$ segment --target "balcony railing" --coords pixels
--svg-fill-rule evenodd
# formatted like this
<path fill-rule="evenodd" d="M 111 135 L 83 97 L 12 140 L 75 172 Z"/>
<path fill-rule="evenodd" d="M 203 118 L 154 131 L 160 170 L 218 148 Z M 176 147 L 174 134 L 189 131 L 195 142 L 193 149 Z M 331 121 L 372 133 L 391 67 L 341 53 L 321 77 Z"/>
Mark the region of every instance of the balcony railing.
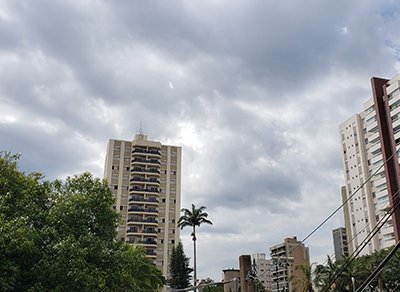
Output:
<path fill-rule="evenodd" d="M 145 240 L 135 240 L 134 238 L 130 238 L 125 242 L 133 244 L 148 244 L 155 245 L 158 243 L 154 240 L 147 239 Z"/>
<path fill-rule="evenodd" d="M 150 150 L 139 148 L 134 148 L 132 151 L 132 153 L 142 153 L 153 154 L 160 155 L 161 157 L 161 155 L 160 151 L 156 150 L 148 149 Z"/>
<path fill-rule="evenodd" d="M 132 189 L 131 187 L 129 191 L 146 192 L 150 192 L 159 193 L 159 190 L 156 188 L 148 188 L 133 187 Z"/>
<path fill-rule="evenodd" d="M 142 244 L 156 244 L 158 243 L 154 240 L 138 240 L 136 241 L 135 242 L 135 243 Z"/>
<path fill-rule="evenodd" d="M 128 212 L 143 212 L 158 213 L 158 210 L 150 208 L 133 207 L 132 207 L 128 209 Z"/>
<path fill-rule="evenodd" d="M 141 233 L 156 234 L 157 232 L 157 230 L 153 228 L 146 228 L 141 231 L 137 228 L 135 227 L 131 227 L 125 231 L 128 233 Z"/>
<path fill-rule="evenodd" d="M 135 158 L 131 160 L 131 163 L 137 162 L 142 163 L 148 163 L 161 165 L 161 162 L 159 160 L 155 159 L 149 159 L 139 158 Z"/>
<path fill-rule="evenodd" d="M 157 224 L 159 222 L 155 219 L 151 218 L 147 218 L 145 219 L 136 217 L 135 217 L 128 218 L 127 222 L 132 222 L 149 223 L 153 223 Z"/>
<path fill-rule="evenodd" d="M 141 232 L 144 233 L 157 233 L 157 230 L 153 229 L 145 229 Z"/>
<path fill-rule="evenodd" d="M 155 203 L 159 203 L 159 200 L 155 198 L 151 198 L 151 197 L 146 199 L 142 197 L 138 196 L 134 196 L 129 199 L 129 202 L 135 201 L 140 202 L 146 202 Z"/>
<path fill-rule="evenodd" d="M 144 172 L 155 173 L 160 174 L 160 171 L 158 169 L 152 168 L 146 168 L 148 169 L 144 168 L 135 167 L 131 169 L 131 172 Z"/>
<path fill-rule="evenodd" d="M 133 181 L 143 182 L 147 182 L 160 184 L 160 181 L 156 178 L 149 178 L 147 179 L 143 177 L 134 177 L 130 179 L 131 183 Z"/>

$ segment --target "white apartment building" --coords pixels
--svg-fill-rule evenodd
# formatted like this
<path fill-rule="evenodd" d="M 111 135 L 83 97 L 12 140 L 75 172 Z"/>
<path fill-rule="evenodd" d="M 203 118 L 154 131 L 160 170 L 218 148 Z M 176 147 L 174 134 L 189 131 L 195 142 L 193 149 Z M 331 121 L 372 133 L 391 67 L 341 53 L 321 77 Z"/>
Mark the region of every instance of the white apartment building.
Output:
<path fill-rule="evenodd" d="M 399 75 L 391 80 L 372 78 L 372 85 L 373 97 L 364 103 L 362 112 L 351 117 L 339 126 L 341 141 L 343 162 L 345 177 L 345 185 L 342 189 L 343 201 L 348 201 L 344 208 L 348 244 L 350 254 L 360 246 L 377 224 L 387 216 L 387 210 L 392 204 L 393 195 L 397 190 L 399 185 L 399 173 L 398 156 L 393 154 L 399 148 L 400 136 L 400 112 Z M 389 220 L 372 239 L 359 255 L 370 254 L 375 251 L 395 245 L 395 236 L 393 220 Z"/>
<path fill-rule="evenodd" d="M 121 215 L 121 220 L 118 229 L 118 235 L 121 240 L 143 246 L 146 250 L 148 257 L 154 260 L 154 262 L 167 279 L 169 272 L 169 265 L 172 248 L 178 244 L 180 237 L 180 229 L 176 226 L 180 216 L 181 194 L 181 147 L 163 145 L 159 142 L 148 140 L 147 136 L 142 134 L 135 134 L 133 141 L 109 140 L 107 150 L 105 165 L 104 176 L 109 183 L 112 192 L 115 198 L 115 208 Z"/>

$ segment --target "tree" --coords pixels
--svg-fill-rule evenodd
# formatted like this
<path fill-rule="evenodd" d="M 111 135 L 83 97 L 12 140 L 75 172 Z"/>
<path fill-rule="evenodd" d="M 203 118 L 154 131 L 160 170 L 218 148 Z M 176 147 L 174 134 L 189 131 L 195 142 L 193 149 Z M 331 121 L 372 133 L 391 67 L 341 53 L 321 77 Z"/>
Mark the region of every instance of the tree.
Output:
<path fill-rule="evenodd" d="M 350 291 L 353 289 L 352 278 L 354 278 L 356 288 L 360 286 L 383 260 L 391 250 L 394 247 L 378 251 L 371 254 L 355 258 L 347 268 L 339 275 L 335 281 L 332 281 L 342 269 L 343 265 L 347 266 L 351 258 L 346 257 L 341 261 L 335 262 L 334 264 L 328 256 L 327 266 L 319 265 L 317 266 L 314 272 L 314 282 L 317 287 L 322 288 L 327 288 L 330 283 L 333 282 L 330 291 Z M 376 278 L 372 280 L 369 286 L 372 289 L 377 289 L 380 281 L 383 289 L 390 291 L 398 291 L 400 280 L 400 254 L 398 251 L 390 260 Z"/>
<path fill-rule="evenodd" d="M 356 287 L 360 286 L 383 260 L 394 247 L 389 248 L 374 252 L 370 255 L 366 255 L 355 259 L 353 265 L 353 272 L 355 280 Z M 379 286 L 378 279 L 380 280 L 384 289 L 391 291 L 391 290 L 395 291 L 399 288 L 400 278 L 400 252 L 397 251 L 387 264 L 385 266 L 381 272 L 370 284 L 370 288 L 376 288 Z"/>
<path fill-rule="evenodd" d="M 179 219 L 178 226 L 182 229 L 187 226 L 192 227 L 192 232 L 191 234 L 194 246 L 194 269 L 193 267 L 194 273 L 194 279 L 193 277 L 194 286 L 196 286 L 197 279 L 196 262 L 196 226 L 199 226 L 204 223 L 212 225 L 211 221 L 207 219 L 208 215 L 204 210 L 207 208 L 204 206 L 199 207 L 201 208 L 196 208 L 194 204 L 192 204 L 192 208 L 191 210 L 183 208 L 181 211 L 183 214 Z"/>
<path fill-rule="evenodd" d="M 317 288 L 319 288 L 323 290 L 329 288 L 329 291 L 351 291 L 352 283 L 351 284 L 352 270 L 352 266 L 344 268 L 346 263 L 347 258 L 342 261 L 333 262 L 329 256 L 328 256 L 326 265 L 317 265 L 314 274 L 314 282 Z M 341 273 L 338 277 L 338 274 L 341 270 Z"/>
<path fill-rule="evenodd" d="M 130 246 L 117 239 L 116 228 L 119 218 L 117 213 L 112 209 L 113 199 L 107 183 L 87 173 L 61 181 L 47 182 L 40 173 L 25 174 L 17 169 L 17 156 L 2 152 L 0 159 L 0 291 L 122 291 L 131 290 L 141 292 L 156 291 L 165 283 L 162 274 L 146 256 L 143 249 Z"/>
<path fill-rule="evenodd" d="M 193 269 L 189 267 L 189 258 L 184 254 L 183 246 L 180 241 L 177 246 L 173 248 L 171 256 L 170 265 L 170 273 L 171 277 L 168 282 L 172 288 L 181 289 L 189 287 L 190 283 L 191 275 Z"/>
<path fill-rule="evenodd" d="M 295 270 L 297 270 L 301 271 L 301 275 L 298 279 L 294 279 L 295 281 L 301 288 L 300 292 L 313 292 L 312 281 L 312 265 L 305 263 L 306 264 L 302 264 L 295 267 Z"/>
<path fill-rule="evenodd" d="M 267 292 L 267 291 L 263 283 L 257 278 L 255 278 L 254 281 L 255 281 L 254 285 L 255 287 L 255 291 L 258 292 Z"/>
<path fill-rule="evenodd" d="M 200 286 L 199 291 L 204 292 L 224 292 L 224 285 L 219 283 L 217 284 L 215 284 L 214 280 L 213 280 L 209 278 L 205 278 L 207 279 L 202 279 L 199 284 Z"/>

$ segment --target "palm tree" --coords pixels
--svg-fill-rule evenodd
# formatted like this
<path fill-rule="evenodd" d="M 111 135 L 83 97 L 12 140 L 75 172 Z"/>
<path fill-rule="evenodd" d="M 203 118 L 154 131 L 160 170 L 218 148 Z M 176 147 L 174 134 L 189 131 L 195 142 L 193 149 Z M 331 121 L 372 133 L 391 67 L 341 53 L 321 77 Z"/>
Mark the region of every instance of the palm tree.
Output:
<path fill-rule="evenodd" d="M 196 208 L 194 204 L 192 204 L 192 208 L 191 210 L 183 208 L 181 211 L 184 214 L 179 218 L 178 225 L 181 229 L 182 229 L 187 226 L 191 226 L 192 228 L 192 232 L 191 234 L 194 246 L 194 269 L 193 267 L 194 275 L 194 288 L 196 285 L 197 278 L 196 263 L 196 226 L 199 226 L 204 223 L 210 224 L 212 225 L 211 221 L 207 219 L 208 215 L 204 210 L 207 208 L 204 206 L 199 207 L 201 208 Z"/>

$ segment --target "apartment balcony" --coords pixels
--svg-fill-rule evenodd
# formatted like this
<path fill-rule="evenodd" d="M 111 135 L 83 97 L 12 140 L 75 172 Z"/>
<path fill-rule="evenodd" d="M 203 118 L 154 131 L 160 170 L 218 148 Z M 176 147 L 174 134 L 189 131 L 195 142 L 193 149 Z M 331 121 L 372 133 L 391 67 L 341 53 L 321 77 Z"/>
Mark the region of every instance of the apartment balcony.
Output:
<path fill-rule="evenodd" d="M 159 189 L 157 188 L 151 187 L 153 188 L 149 188 L 135 187 L 135 186 L 129 189 L 130 192 L 143 193 L 151 193 L 155 194 L 153 193 L 159 194 Z"/>
<path fill-rule="evenodd" d="M 158 176 L 160 176 L 160 170 L 155 168 L 145 168 L 135 167 L 131 169 L 131 173 L 134 174 L 146 174 L 146 173 Z"/>
<path fill-rule="evenodd" d="M 147 250 L 146 253 L 146 255 L 153 258 L 154 257 L 155 258 L 157 256 L 155 251 L 153 250 Z"/>
<path fill-rule="evenodd" d="M 398 117 L 399 115 L 398 113 L 396 116 L 392 121 L 392 127 L 395 128 L 399 126 L 400 124 L 400 118 Z"/>
<path fill-rule="evenodd" d="M 132 207 L 128 209 L 128 214 L 135 213 L 147 213 L 151 214 L 158 213 L 158 210 L 153 208 L 134 207 Z"/>
<path fill-rule="evenodd" d="M 134 196 L 130 198 L 129 197 L 129 202 L 143 203 L 143 202 L 147 204 L 157 205 L 159 204 L 159 200 L 155 198 L 151 197 L 147 198 L 145 198 L 141 196 Z"/>
<path fill-rule="evenodd" d="M 127 219 L 128 224 L 136 224 L 152 226 L 156 226 L 158 225 L 158 221 L 156 219 L 152 218 L 147 218 L 135 217 L 131 217 Z"/>
<path fill-rule="evenodd" d="M 152 156 L 161 157 L 161 152 L 157 150 L 153 149 L 146 149 L 135 147 L 132 151 L 133 154 L 145 155 Z"/>
<path fill-rule="evenodd" d="M 131 160 L 132 165 L 136 165 L 136 164 L 140 165 L 147 164 L 151 164 L 157 167 L 161 165 L 161 162 L 157 159 L 148 159 L 137 157 L 136 157 Z"/>
<path fill-rule="evenodd" d="M 150 239 L 148 238 L 144 240 L 142 239 L 138 239 L 131 237 L 125 242 L 132 244 L 137 244 L 147 246 L 156 246 L 157 244 L 157 243 L 154 239 Z"/>
<path fill-rule="evenodd" d="M 126 230 L 127 235 L 132 235 L 153 237 L 157 237 L 157 230 L 153 228 L 146 228 L 140 229 L 136 227 L 130 227 L 130 228 Z"/>
<path fill-rule="evenodd" d="M 152 239 L 146 239 L 144 240 L 138 240 L 134 242 L 141 245 L 149 246 L 152 246 L 157 245 L 157 244 L 156 240 Z"/>
<path fill-rule="evenodd" d="M 138 233 L 139 229 L 136 227 L 131 227 L 125 231 L 127 232 L 125 233 L 130 234 L 138 234 L 139 232 Z"/>
<path fill-rule="evenodd" d="M 131 177 L 130 182 L 134 182 L 140 184 L 159 185 L 161 181 L 156 178 L 147 178 L 140 176 L 136 176 L 132 178 Z"/>

